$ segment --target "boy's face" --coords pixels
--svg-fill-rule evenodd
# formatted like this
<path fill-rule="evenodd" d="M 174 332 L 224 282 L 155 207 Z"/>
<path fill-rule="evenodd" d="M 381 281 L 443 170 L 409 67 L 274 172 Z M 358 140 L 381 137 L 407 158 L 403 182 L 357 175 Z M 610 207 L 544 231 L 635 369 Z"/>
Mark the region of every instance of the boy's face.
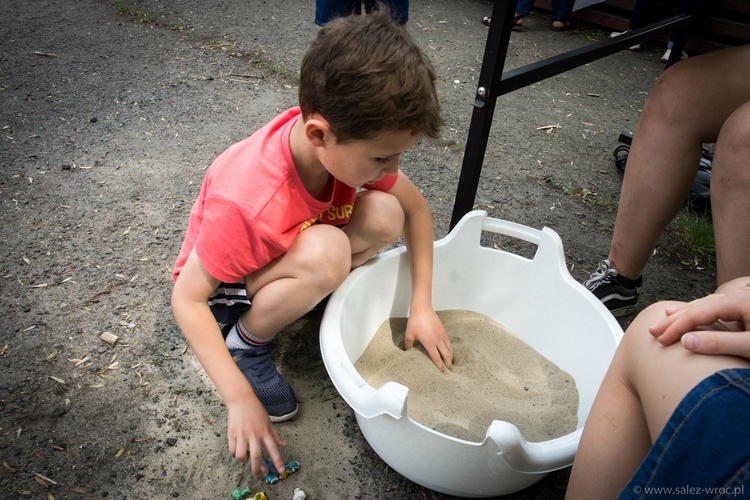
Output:
<path fill-rule="evenodd" d="M 344 144 L 340 144 L 334 140 L 327 141 L 321 160 L 327 171 L 338 180 L 352 187 L 359 187 L 365 184 L 382 179 L 385 175 L 397 173 L 399 156 L 409 149 L 420 139 L 422 135 L 413 135 L 410 131 L 400 130 L 382 132 L 372 139 L 351 141 Z"/>

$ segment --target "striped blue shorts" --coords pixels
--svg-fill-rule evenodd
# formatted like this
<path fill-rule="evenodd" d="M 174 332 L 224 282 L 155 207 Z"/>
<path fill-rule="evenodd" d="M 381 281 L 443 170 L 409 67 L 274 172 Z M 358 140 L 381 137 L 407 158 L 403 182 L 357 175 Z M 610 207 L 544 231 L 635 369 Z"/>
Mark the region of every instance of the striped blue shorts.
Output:
<path fill-rule="evenodd" d="M 244 282 L 230 283 L 224 283 L 223 281 L 208 299 L 208 304 L 217 322 L 224 325 L 234 325 L 239 319 L 242 313 L 251 307 L 251 302 L 247 294 Z"/>

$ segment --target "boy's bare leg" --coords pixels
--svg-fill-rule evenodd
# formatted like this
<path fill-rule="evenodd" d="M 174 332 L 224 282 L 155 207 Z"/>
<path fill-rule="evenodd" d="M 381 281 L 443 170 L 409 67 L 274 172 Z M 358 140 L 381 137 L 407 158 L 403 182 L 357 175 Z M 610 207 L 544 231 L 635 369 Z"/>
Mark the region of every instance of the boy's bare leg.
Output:
<path fill-rule="evenodd" d="M 351 267 L 355 268 L 363 264 L 375 255 L 380 249 L 393 242 L 400 236 L 404 225 L 404 213 L 397 199 L 390 194 L 374 190 L 358 193 L 351 219 L 344 230 L 350 242 L 352 256 Z"/>
<path fill-rule="evenodd" d="M 750 275 L 750 258 L 747 253 L 750 246 L 750 222 L 746 219 L 750 211 L 750 77 L 746 80 L 748 102 L 736 110 L 727 120 L 722 128 L 716 145 L 711 180 L 711 197 L 713 217 L 713 225 L 716 242 L 718 283 L 721 284 L 737 277 Z M 750 56 L 745 64 L 750 65 Z"/>
<path fill-rule="evenodd" d="M 702 143 L 715 142 L 724 122 L 736 109 L 750 98 L 750 85 L 746 82 L 750 73 L 750 45 L 726 49 L 683 61 L 670 68 L 660 77 L 648 98 L 634 135 L 633 145 L 629 155 L 609 258 L 612 265 L 623 277 L 634 279 L 640 276 L 663 230 L 679 211 L 694 179 L 698 169 Z M 737 67 L 748 69 L 740 72 Z"/>
<path fill-rule="evenodd" d="M 302 231 L 297 238 L 291 248 L 264 268 L 248 276 L 245 281 L 248 293 L 252 301 L 252 306 L 242 317 L 243 325 L 255 336 L 261 338 L 271 338 L 287 325 L 300 318 L 340 285 L 349 273 L 351 257 L 349 242 L 346 236 L 339 228 L 323 224 L 316 224 Z"/>
<path fill-rule="evenodd" d="M 705 378 L 720 370 L 732 367 L 750 368 L 750 360 L 736 357 L 717 355 L 698 355 L 687 350 L 678 342 L 664 347 L 649 333 L 648 328 L 664 317 L 664 308 L 677 303 L 662 302 L 651 306 L 638 315 L 626 332 L 597 395 L 587 420 L 572 470 L 566 499 L 615 498 L 633 475 L 678 404 L 691 389 Z M 741 282 L 732 286 L 744 286 Z"/>

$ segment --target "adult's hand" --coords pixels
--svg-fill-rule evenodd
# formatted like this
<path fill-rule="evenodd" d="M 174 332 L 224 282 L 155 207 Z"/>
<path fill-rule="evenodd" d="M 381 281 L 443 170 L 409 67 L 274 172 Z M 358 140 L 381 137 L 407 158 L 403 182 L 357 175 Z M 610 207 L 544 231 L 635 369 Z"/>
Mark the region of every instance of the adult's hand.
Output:
<path fill-rule="evenodd" d="M 722 293 L 712 295 L 684 304 L 667 307 L 665 311 L 666 317 L 650 328 L 650 332 L 664 345 L 669 345 L 679 340 L 686 349 L 702 354 L 722 354 L 740 356 L 750 359 L 750 286 L 742 286 Z"/>

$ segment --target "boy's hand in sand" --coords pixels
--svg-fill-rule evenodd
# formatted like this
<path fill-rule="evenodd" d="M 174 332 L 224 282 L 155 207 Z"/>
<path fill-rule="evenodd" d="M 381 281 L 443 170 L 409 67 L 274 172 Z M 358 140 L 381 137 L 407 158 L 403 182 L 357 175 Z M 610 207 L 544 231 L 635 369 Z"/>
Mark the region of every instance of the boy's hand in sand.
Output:
<path fill-rule="evenodd" d="M 424 348 L 431 360 L 442 373 L 445 368 L 452 369 L 453 349 L 446 329 L 433 309 L 422 311 L 412 311 L 408 319 L 405 335 L 405 348 L 409 349 L 413 347 L 415 342 L 419 342 Z"/>
<path fill-rule="evenodd" d="M 278 447 L 284 447 L 288 444 L 282 439 L 274 428 L 264 408 L 257 399 L 246 398 L 244 401 L 228 402 L 227 406 L 228 414 L 228 428 L 227 433 L 229 452 L 238 460 L 245 463 L 249 458 L 253 478 L 257 479 L 263 476 L 262 463 L 262 450 L 265 449 L 277 470 L 284 470 L 284 464 Z"/>

